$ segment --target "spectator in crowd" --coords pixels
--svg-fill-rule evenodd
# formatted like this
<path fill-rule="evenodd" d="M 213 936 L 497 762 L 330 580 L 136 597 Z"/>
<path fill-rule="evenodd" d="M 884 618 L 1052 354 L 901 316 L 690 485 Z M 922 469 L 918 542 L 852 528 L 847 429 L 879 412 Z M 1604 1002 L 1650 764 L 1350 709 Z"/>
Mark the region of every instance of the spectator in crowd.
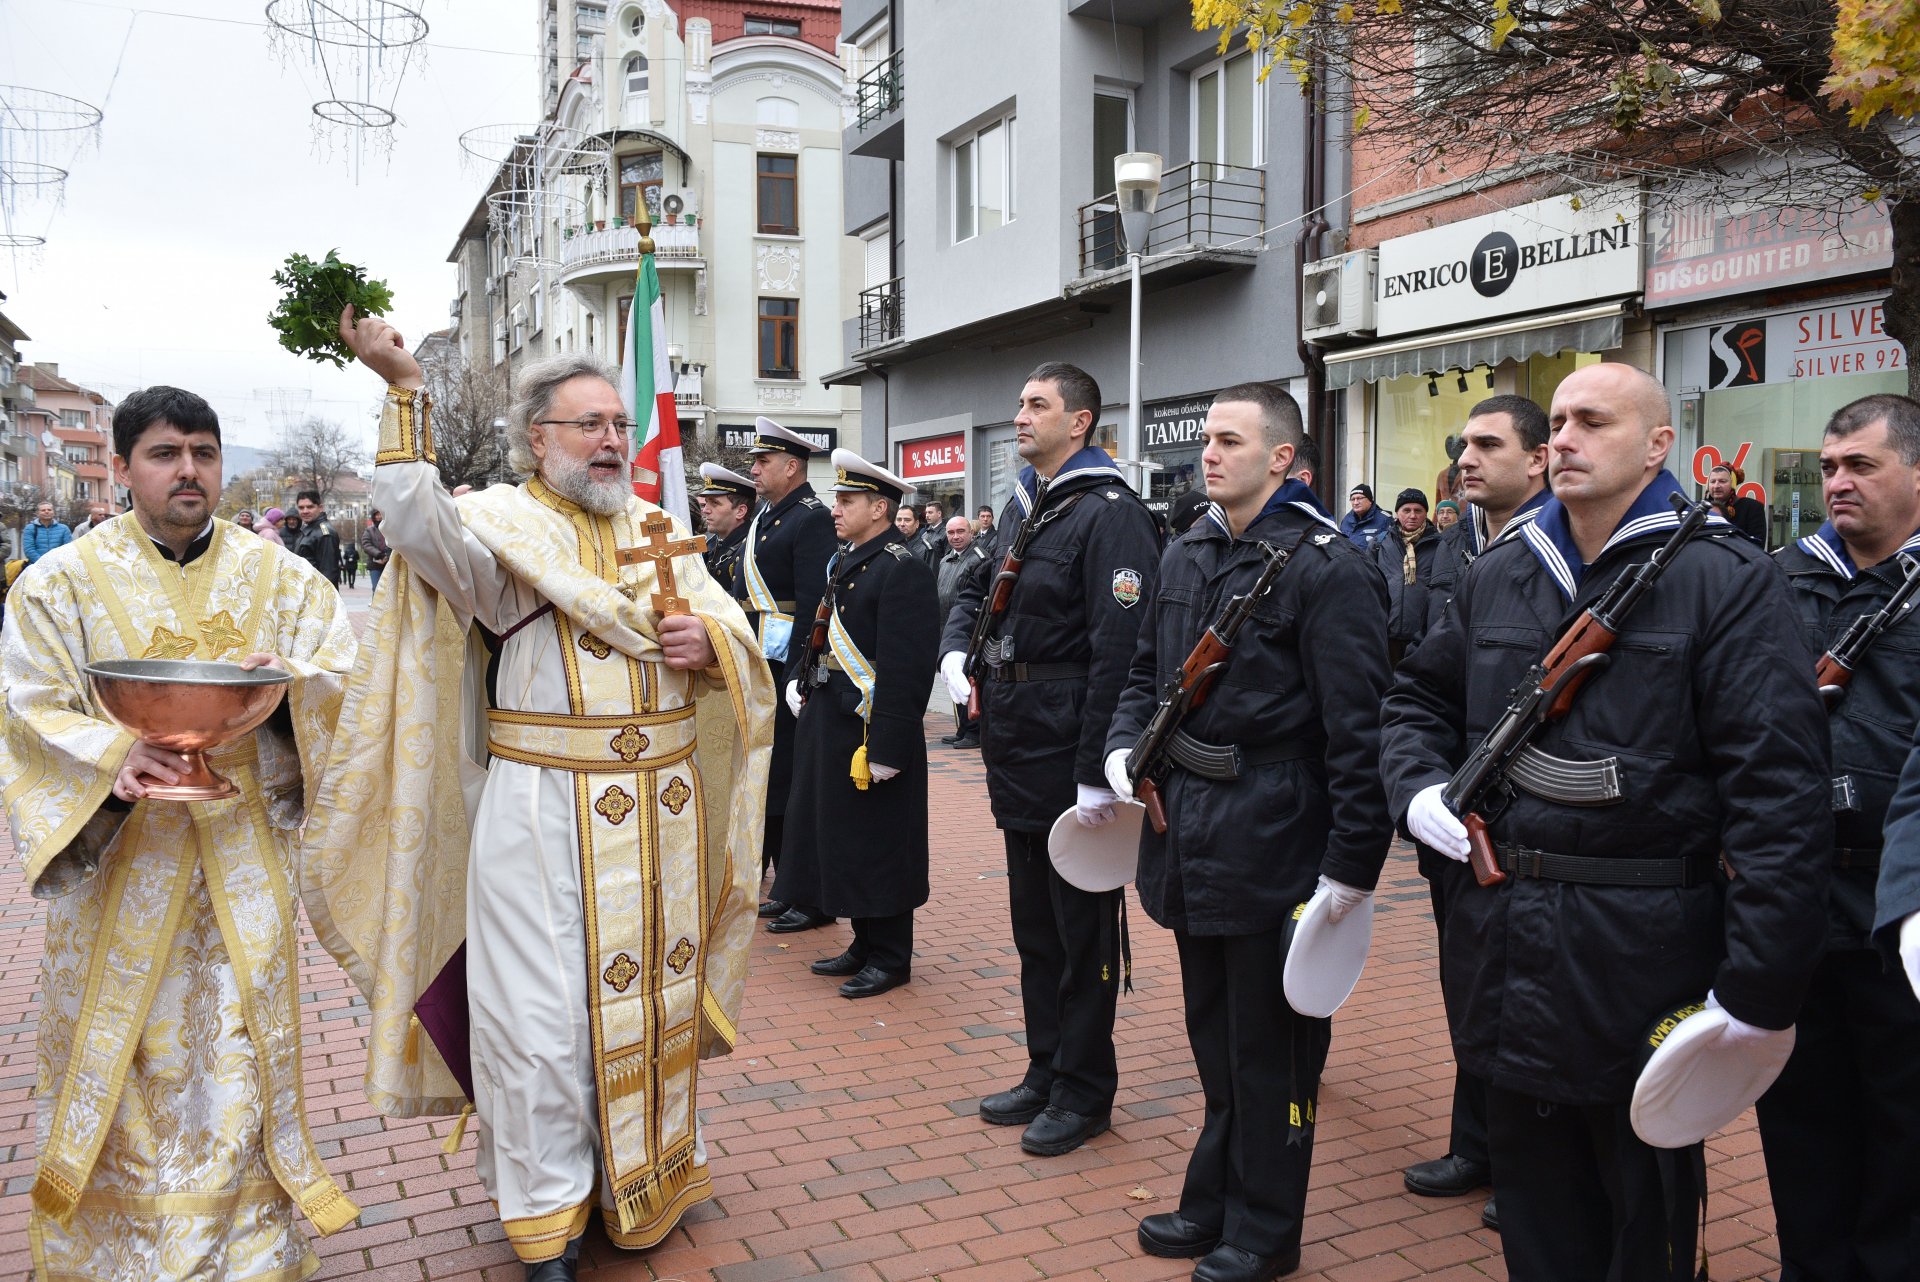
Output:
<path fill-rule="evenodd" d="M 235 515 L 234 524 L 240 528 L 255 533 L 255 514 L 249 509 L 242 509 Z"/>
<path fill-rule="evenodd" d="M 1340 524 L 1341 532 L 1362 551 L 1371 552 L 1373 547 L 1388 535 L 1393 523 L 1375 504 L 1373 491 L 1369 485 L 1362 483 L 1355 485 L 1349 493 L 1350 512 L 1343 517 Z"/>
<path fill-rule="evenodd" d="M 1454 526 L 1459 520 L 1459 509 L 1457 501 L 1453 499 L 1445 499 L 1436 504 L 1433 519 L 1435 527 L 1442 533 Z"/>
<path fill-rule="evenodd" d="M 989 558 L 984 546 L 976 542 L 972 525 L 964 516 L 956 515 L 946 523 L 945 532 L 948 550 L 936 567 L 938 597 L 941 617 L 944 622 L 950 612 L 962 581 L 974 575 L 991 573 Z M 970 716 L 966 702 L 955 702 L 956 732 L 942 738 L 942 742 L 959 749 L 973 749 L 979 746 L 977 719 Z"/>
<path fill-rule="evenodd" d="M 73 538 L 77 540 L 102 524 L 109 518 L 105 504 L 96 502 L 89 505 L 88 518 L 73 530 Z"/>
<path fill-rule="evenodd" d="M 1203 491 L 1191 490 L 1172 500 L 1166 514 L 1167 536 L 1169 541 L 1182 537 L 1209 508 L 1209 501 Z"/>
<path fill-rule="evenodd" d="M 987 545 L 991 545 L 995 516 L 994 509 L 989 504 L 982 504 L 976 514 L 976 538 Z"/>
<path fill-rule="evenodd" d="M 383 513 L 375 507 L 371 512 L 368 522 L 359 534 L 358 544 L 365 557 L 370 583 L 370 592 L 377 592 L 379 580 L 391 554 L 381 527 Z"/>
<path fill-rule="evenodd" d="M 339 552 L 341 577 L 346 588 L 354 588 L 360 559 L 356 542 L 351 539 L 341 540 Z"/>
<path fill-rule="evenodd" d="M 902 504 L 896 513 L 894 523 L 904 542 L 912 549 L 918 540 L 922 525 L 919 510 L 912 505 Z"/>
<path fill-rule="evenodd" d="M 1711 469 L 1706 488 L 1706 494 L 1716 511 L 1745 536 L 1764 548 L 1767 541 L 1767 515 L 1765 506 L 1751 497 L 1737 495 L 1738 488 L 1744 481 L 1744 472 L 1733 464 L 1721 463 Z"/>
<path fill-rule="evenodd" d="M 337 588 L 340 584 L 339 541 L 322 506 L 320 492 L 306 489 L 296 496 L 296 506 L 301 524 L 298 538 L 292 550 Z"/>
<path fill-rule="evenodd" d="M 286 546 L 283 530 L 283 524 L 288 519 L 281 509 L 274 507 L 266 510 L 262 515 L 262 522 L 254 531 L 268 541 L 277 545 Z"/>
<path fill-rule="evenodd" d="M 1392 534 L 1375 545 L 1372 554 L 1388 585 L 1389 605 L 1388 648 L 1390 664 L 1397 667 L 1403 655 L 1414 647 L 1425 634 L 1428 617 L 1428 590 L 1441 548 L 1439 532 L 1428 520 L 1426 494 L 1415 488 L 1408 488 L 1397 495 Z"/>
<path fill-rule="evenodd" d="M 38 505 L 35 520 L 25 527 L 22 543 L 22 554 L 29 565 L 35 563 L 45 554 L 72 541 L 72 531 L 66 524 L 55 520 L 53 503 L 43 502 Z"/>
<path fill-rule="evenodd" d="M 922 507 L 923 524 L 926 530 L 934 532 L 941 537 L 944 545 L 946 528 L 946 516 L 943 504 L 936 500 L 928 500 Z M 942 550 L 943 557 L 947 548 L 943 545 Z"/>

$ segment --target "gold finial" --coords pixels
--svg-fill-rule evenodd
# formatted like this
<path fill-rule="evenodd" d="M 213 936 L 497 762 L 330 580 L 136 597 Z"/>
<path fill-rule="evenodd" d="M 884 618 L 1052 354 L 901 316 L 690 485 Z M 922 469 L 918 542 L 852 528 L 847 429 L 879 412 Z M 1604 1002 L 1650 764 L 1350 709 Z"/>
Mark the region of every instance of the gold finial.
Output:
<path fill-rule="evenodd" d="M 655 254 L 655 244 L 651 236 L 652 224 L 643 199 L 638 204 L 636 227 L 639 238 L 639 251 L 643 256 Z"/>

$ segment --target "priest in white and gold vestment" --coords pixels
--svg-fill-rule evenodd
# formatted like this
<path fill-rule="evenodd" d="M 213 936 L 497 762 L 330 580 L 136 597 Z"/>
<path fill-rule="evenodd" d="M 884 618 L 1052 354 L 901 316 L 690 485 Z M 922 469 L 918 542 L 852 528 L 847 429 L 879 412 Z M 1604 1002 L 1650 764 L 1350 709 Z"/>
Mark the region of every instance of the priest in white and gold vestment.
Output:
<path fill-rule="evenodd" d="M 320 1165 L 302 1115 L 294 834 L 332 731 L 355 645 L 338 593 L 300 558 L 212 515 L 221 489 L 219 421 L 201 397 L 158 386 L 131 394 L 114 413 L 114 466 L 134 509 L 38 561 L 13 587 L 0 640 L 0 776 L 9 824 L 33 894 L 47 907 L 36 1051 L 37 1155 L 29 1230 L 36 1277 L 55 1280 L 250 1282 L 304 1278 L 320 1266 L 297 1222 L 302 1212 L 322 1234 L 345 1226 L 358 1212 Z M 146 798 L 147 784 L 176 782 L 180 755 L 130 737 L 97 708 L 82 669 L 95 660 L 143 657 L 272 663 L 293 673 L 287 702 L 255 733 L 210 755 L 214 769 L 239 786 L 235 800 L 187 803 Z"/>
<path fill-rule="evenodd" d="M 451 497 L 432 463 L 430 412 L 415 361 L 386 324 L 370 318 L 341 332 L 389 386 L 373 489 L 392 557 L 377 594 L 306 844 L 309 910 L 322 939 L 361 985 L 373 1009 L 367 1088 L 374 1105 L 393 1116 L 455 1111 L 466 1102 L 435 1037 L 424 1036 L 413 1007 L 463 942 L 479 1174 L 531 1279 L 573 1278 L 578 1239 L 596 1202 L 611 1240 L 630 1249 L 655 1245 L 711 1188 L 695 1115 L 698 1060 L 731 1050 L 743 997 L 771 738 L 772 682 L 737 604 L 708 574 L 685 529 L 633 494 L 629 480 L 630 421 L 604 367 L 575 355 L 518 370 L 509 439 L 511 465 L 531 480 Z"/>

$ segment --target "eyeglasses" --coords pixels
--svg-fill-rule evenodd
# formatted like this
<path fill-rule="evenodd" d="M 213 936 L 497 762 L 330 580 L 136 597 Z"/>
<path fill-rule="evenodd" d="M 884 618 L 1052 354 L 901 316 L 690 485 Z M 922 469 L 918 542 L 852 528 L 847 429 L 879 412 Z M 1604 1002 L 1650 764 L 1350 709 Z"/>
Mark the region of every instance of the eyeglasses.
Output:
<path fill-rule="evenodd" d="M 535 424 L 545 426 L 567 426 L 572 428 L 584 439 L 600 439 L 610 431 L 615 439 L 625 439 L 630 437 L 635 426 L 634 421 L 623 417 L 610 420 L 591 415 L 578 419 L 552 420 L 537 420 Z"/>

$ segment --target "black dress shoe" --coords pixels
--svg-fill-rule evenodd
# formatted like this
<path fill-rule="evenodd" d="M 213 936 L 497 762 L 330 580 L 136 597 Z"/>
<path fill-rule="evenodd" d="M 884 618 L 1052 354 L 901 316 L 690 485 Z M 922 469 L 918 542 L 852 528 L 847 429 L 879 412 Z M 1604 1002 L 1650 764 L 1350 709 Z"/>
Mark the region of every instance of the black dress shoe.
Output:
<path fill-rule="evenodd" d="M 812 962 L 809 968 L 815 975 L 841 977 L 854 975 L 866 966 L 865 958 L 858 956 L 850 949 L 837 956 Z"/>
<path fill-rule="evenodd" d="M 1048 1095 L 1031 1089 L 1023 1082 L 1011 1089 L 986 1096 L 979 1102 L 979 1115 L 990 1124 L 1005 1126 L 1018 1125 L 1024 1126 L 1035 1118 L 1048 1106 Z"/>
<path fill-rule="evenodd" d="M 562 1255 L 553 1259 L 527 1265 L 527 1282 L 577 1282 L 577 1263 L 582 1239 L 576 1238 L 570 1241 Z"/>
<path fill-rule="evenodd" d="M 790 908 L 785 914 L 768 922 L 767 928 L 770 933 L 793 933 L 813 929 L 833 923 L 836 919 L 826 915 L 810 913 L 798 908 Z"/>
<path fill-rule="evenodd" d="M 785 915 L 791 910 L 791 905 L 784 901 L 770 899 L 758 905 L 757 916 L 762 919 L 776 919 Z"/>
<path fill-rule="evenodd" d="M 1492 1231 L 1499 1232 L 1500 1227 L 1495 1198 L 1490 1197 L 1483 1208 L 1481 1218 L 1483 1225 Z"/>
<path fill-rule="evenodd" d="M 1261 1256 L 1223 1242 L 1196 1265 L 1192 1274 L 1193 1282 L 1266 1282 L 1292 1272 L 1299 1266 L 1300 1250 L 1296 1247 L 1272 1256 Z"/>
<path fill-rule="evenodd" d="M 1040 1156 L 1057 1156 L 1073 1151 L 1087 1141 L 1107 1131 L 1110 1124 L 1110 1111 L 1089 1115 L 1083 1115 L 1061 1108 L 1048 1106 L 1026 1127 L 1020 1139 L 1023 1151 Z"/>
<path fill-rule="evenodd" d="M 1164 1258 L 1198 1258 L 1210 1254 L 1219 1244 L 1219 1230 L 1203 1228 L 1176 1212 L 1146 1216 L 1137 1226 L 1137 1237 L 1141 1249 L 1153 1256 Z"/>
<path fill-rule="evenodd" d="M 909 982 L 910 975 L 909 971 L 887 971 L 875 966 L 867 965 L 838 989 L 841 996 L 849 998 L 863 998 L 879 995 Z"/>
<path fill-rule="evenodd" d="M 1488 1164 L 1467 1159 L 1451 1153 L 1442 1158 L 1415 1164 L 1405 1169 L 1403 1176 L 1405 1187 L 1414 1194 L 1431 1197 L 1458 1196 L 1490 1184 L 1491 1171 Z"/>
<path fill-rule="evenodd" d="M 946 735 L 941 737 L 939 742 L 945 745 L 952 745 L 958 742 L 962 736 L 958 733 Z"/>
<path fill-rule="evenodd" d="M 956 749 L 977 749 L 981 746 L 979 739 L 973 735 L 968 735 L 953 742 L 951 746 Z"/>

